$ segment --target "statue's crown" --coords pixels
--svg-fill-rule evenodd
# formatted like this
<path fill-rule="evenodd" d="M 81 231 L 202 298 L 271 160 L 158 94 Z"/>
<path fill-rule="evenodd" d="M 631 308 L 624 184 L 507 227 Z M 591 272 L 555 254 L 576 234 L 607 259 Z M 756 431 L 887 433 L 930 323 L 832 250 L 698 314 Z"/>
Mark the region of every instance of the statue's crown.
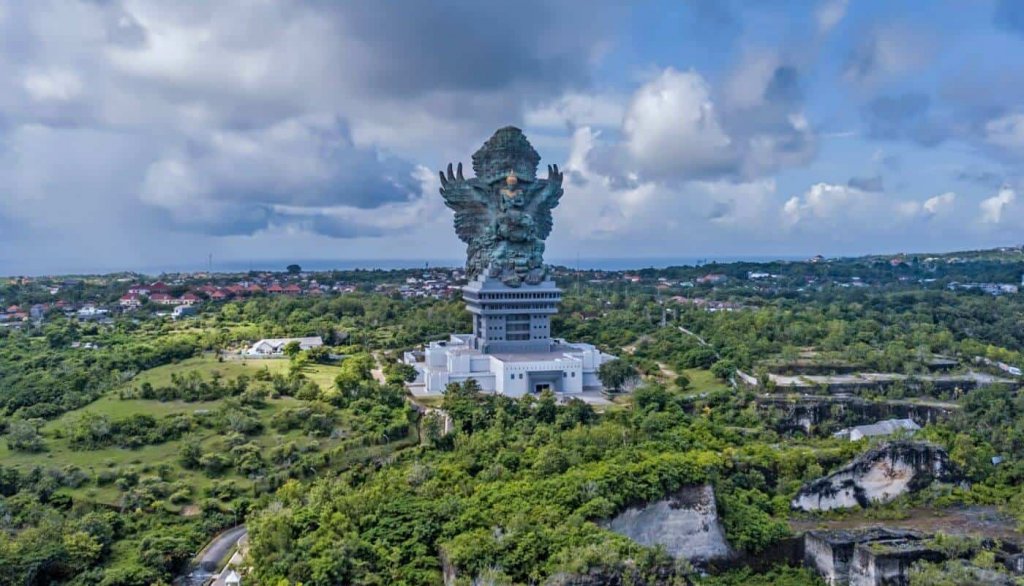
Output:
<path fill-rule="evenodd" d="M 497 130 L 472 157 L 474 171 L 477 177 L 488 183 L 506 179 L 513 176 L 531 181 L 535 180 L 540 157 L 519 128 L 509 126 Z"/>

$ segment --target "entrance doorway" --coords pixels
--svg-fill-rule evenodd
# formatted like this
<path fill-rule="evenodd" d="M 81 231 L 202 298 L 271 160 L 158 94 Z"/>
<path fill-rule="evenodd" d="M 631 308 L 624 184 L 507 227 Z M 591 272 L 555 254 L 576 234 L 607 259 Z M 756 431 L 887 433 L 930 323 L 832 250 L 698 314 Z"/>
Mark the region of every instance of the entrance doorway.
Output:
<path fill-rule="evenodd" d="M 535 386 L 535 393 L 539 393 L 538 394 L 551 389 L 550 383 L 537 383 L 533 386 Z"/>

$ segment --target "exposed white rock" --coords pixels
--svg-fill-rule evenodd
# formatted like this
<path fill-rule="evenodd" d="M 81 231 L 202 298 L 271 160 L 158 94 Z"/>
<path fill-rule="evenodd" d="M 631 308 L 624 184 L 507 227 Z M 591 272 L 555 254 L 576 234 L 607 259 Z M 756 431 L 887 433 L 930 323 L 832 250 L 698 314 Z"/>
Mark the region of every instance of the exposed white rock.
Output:
<path fill-rule="evenodd" d="M 942 448 L 922 442 L 893 442 L 868 451 L 846 466 L 803 487 L 791 503 L 792 508 L 807 511 L 869 506 L 873 502 L 883 503 L 891 501 L 906 492 L 918 490 L 927 486 L 934 480 L 953 481 L 955 474 L 946 452 Z"/>
<path fill-rule="evenodd" d="M 730 557 L 732 551 L 726 539 L 717 511 L 714 490 L 710 485 L 683 487 L 670 497 L 644 506 L 629 508 L 606 524 L 609 529 L 646 546 L 663 545 L 671 556 L 697 562 Z"/>

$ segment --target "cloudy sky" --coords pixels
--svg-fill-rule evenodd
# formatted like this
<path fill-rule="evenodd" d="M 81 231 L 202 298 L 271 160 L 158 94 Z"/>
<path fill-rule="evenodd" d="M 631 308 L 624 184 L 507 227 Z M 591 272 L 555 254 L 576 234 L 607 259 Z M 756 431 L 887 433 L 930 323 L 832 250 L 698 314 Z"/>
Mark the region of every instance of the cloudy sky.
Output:
<path fill-rule="evenodd" d="M 497 127 L 521 126 L 547 163 L 559 163 L 566 172 L 566 190 L 548 246 L 548 258 L 763 256 L 947 250 L 1024 243 L 1024 3 L 1013 0 L 818 0 L 784 3 L 735 0 L 674 0 L 642 2 L 629 11 L 618 1 L 406 2 L 86 0 L 0 0 L 0 274 L 190 267 L 235 263 L 272 266 L 298 259 L 461 259 L 463 250 L 437 192 L 437 169 L 468 158 Z"/>

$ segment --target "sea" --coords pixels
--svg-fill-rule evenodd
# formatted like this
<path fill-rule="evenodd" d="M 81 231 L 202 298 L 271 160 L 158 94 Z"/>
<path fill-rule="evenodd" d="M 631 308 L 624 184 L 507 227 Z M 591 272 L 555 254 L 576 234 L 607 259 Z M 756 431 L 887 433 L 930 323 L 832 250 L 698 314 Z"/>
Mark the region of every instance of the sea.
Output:
<path fill-rule="evenodd" d="M 298 264 L 304 271 L 355 270 L 386 270 L 439 267 L 462 267 L 465 260 L 452 258 L 448 259 L 317 259 L 229 261 L 215 261 L 207 265 L 167 265 L 124 269 L 150 275 L 165 273 L 192 272 L 209 270 L 225 273 L 256 271 L 283 271 L 289 264 Z M 738 256 L 601 258 L 554 258 L 544 260 L 547 264 L 587 270 L 599 270 L 618 271 L 677 266 L 700 266 L 713 263 L 750 262 L 757 263 L 806 260 L 808 256 L 791 256 L 742 255 Z"/>

